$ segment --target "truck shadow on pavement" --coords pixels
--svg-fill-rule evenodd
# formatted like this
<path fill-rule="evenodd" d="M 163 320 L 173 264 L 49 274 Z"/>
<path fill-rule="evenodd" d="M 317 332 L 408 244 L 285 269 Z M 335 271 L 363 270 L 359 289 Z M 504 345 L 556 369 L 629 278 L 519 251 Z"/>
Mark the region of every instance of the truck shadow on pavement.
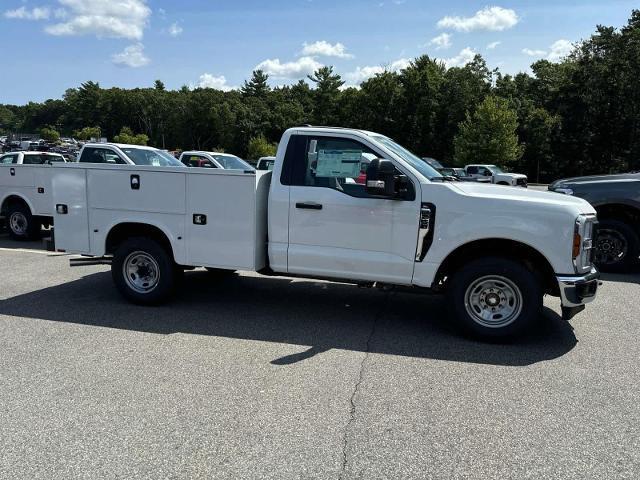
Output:
<path fill-rule="evenodd" d="M 551 310 L 546 308 L 539 323 L 529 335 L 511 344 L 494 344 L 478 342 L 460 336 L 450 324 L 443 299 L 438 296 L 391 293 L 375 290 L 360 289 L 351 285 L 288 278 L 233 275 L 220 281 L 212 278 L 206 271 L 187 272 L 181 290 L 170 304 L 158 307 L 142 307 L 129 304 L 119 296 L 112 283 L 109 272 L 93 273 L 79 280 L 28 293 L 0 301 L 0 315 L 5 315 L 166 335 L 178 333 L 224 337 L 290 344 L 305 347 L 303 352 L 273 360 L 271 364 L 286 366 L 305 360 L 331 349 L 341 349 L 374 353 L 493 365 L 524 366 L 560 357 L 571 350 L 577 343 L 572 327 Z"/>

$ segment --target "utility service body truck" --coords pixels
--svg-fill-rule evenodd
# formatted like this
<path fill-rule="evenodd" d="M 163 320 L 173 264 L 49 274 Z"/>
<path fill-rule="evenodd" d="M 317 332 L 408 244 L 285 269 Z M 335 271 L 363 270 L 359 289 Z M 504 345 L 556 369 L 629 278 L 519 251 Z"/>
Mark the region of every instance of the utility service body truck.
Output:
<path fill-rule="evenodd" d="M 43 225 L 51 226 L 53 213 L 51 191 L 51 165 L 65 162 L 65 158 L 59 154 L 44 152 L 24 152 L 20 151 L 0 155 L 0 219 L 5 222 L 10 236 L 17 240 L 28 240 L 37 238 Z"/>
<path fill-rule="evenodd" d="M 563 317 L 569 319 L 595 297 L 599 276 L 591 261 L 592 237 L 596 220 L 594 208 L 581 199 L 549 193 L 474 183 L 449 182 L 426 163 L 385 136 L 358 130 L 321 127 L 300 127 L 284 132 L 272 171 L 246 171 L 76 164 L 52 167 L 57 250 L 85 256 L 72 262 L 78 264 L 110 263 L 115 284 L 124 296 L 135 303 L 154 304 L 166 301 L 184 270 L 194 267 L 330 279 L 367 285 L 399 286 L 445 293 L 452 315 L 467 332 L 489 337 L 515 335 L 539 318 L 544 294 L 561 297 Z M 357 183 L 363 154 L 376 155 L 367 166 L 365 184 Z"/>

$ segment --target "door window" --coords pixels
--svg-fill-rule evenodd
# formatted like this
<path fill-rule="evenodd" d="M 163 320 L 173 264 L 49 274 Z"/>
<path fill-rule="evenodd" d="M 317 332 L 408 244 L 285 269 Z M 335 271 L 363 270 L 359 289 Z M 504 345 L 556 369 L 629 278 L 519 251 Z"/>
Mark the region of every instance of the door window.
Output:
<path fill-rule="evenodd" d="M 17 155 L 6 155 L 0 158 L 0 163 L 4 164 L 8 164 L 17 163 Z"/>
<path fill-rule="evenodd" d="M 125 164 L 126 162 L 119 157 L 115 152 L 109 149 L 101 148 L 90 147 L 86 147 L 81 155 L 80 162 L 85 163 L 97 163 L 120 164 Z"/>
<path fill-rule="evenodd" d="M 206 157 L 199 155 L 188 155 L 184 157 L 183 164 L 193 167 L 216 168 L 217 167 L 211 160 Z"/>
<path fill-rule="evenodd" d="M 358 141 L 345 138 L 317 136 L 292 136 L 283 167 L 283 183 L 292 185 L 313 187 L 330 188 L 355 197 L 369 197 L 365 189 L 367 167 L 371 161 L 382 156 Z M 288 182 L 285 176 L 289 176 Z"/>

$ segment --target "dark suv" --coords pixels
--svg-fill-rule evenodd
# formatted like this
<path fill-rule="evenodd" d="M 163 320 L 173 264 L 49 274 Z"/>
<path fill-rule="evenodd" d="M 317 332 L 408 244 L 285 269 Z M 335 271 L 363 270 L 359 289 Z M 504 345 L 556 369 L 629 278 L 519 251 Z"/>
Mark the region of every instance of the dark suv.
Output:
<path fill-rule="evenodd" d="M 599 223 L 594 255 L 594 260 L 599 269 L 606 272 L 626 272 L 640 266 L 640 172 L 625 174 L 579 177 L 556 181 L 549 186 L 549 190 L 582 198 L 590 202 L 597 211 Z"/>

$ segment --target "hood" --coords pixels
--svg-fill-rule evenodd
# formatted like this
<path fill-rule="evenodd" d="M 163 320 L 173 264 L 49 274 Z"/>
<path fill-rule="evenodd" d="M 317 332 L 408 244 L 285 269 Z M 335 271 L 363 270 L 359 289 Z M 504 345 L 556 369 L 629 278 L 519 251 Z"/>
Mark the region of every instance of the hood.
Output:
<path fill-rule="evenodd" d="M 527 176 L 523 174 L 502 172 L 504 173 L 496 174 L 498 176 L 505 176 L 518 179 L 519 178 L 527 178 Z"/>
<path fill-rule="evenodd" d="M 598 183 L 627 181 L 632 180 L 640 181 L 640 173 L 625 173 L 627 174 L 604 175 L 600 175 L 576 177 L 554 181 L 549 187 L 551 189 L 568 185 L 577 185 Z"/>
<path fill-rule="evenodd" d="M 470 182 L 459 182 L 452 185 L 464 194 L 468 196 L 480 199 L 487 199 L 534 203 L 551 207 L 569 207 L 578 211 L 578 213 L 595 213 L 593 207 L 586 201 L 580 198 L 575 197 L 553 192 L 540 191 L 515 187 L 510 187 L 490 184 Z"/>

